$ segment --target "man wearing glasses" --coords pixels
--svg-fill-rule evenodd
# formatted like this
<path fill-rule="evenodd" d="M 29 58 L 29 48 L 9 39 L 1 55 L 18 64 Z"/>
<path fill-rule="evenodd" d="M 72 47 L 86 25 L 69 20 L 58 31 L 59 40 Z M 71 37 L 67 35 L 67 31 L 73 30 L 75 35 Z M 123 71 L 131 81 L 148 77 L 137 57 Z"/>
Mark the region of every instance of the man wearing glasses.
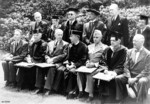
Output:
<path fill-rule="evenodd" d="M 79 23 L 80 22 L 76 20 L 77 16 L 78 10 L 77 8 L 71 8 L 67 9 L 66 13 L 67 11 L 66 15 L 67 13 L 67 21 L 63 23 L 61 28 L 64 32 L 63 39 L 64 40 L 70 43 L 70 39 L 69 39 L 71 32 L 71 30 L 74 30 L 81 31 L 82 34 L 83 28 L 83 24 Z M 80 41 L 81 39 L 83 37 L 80 37 Z"/>

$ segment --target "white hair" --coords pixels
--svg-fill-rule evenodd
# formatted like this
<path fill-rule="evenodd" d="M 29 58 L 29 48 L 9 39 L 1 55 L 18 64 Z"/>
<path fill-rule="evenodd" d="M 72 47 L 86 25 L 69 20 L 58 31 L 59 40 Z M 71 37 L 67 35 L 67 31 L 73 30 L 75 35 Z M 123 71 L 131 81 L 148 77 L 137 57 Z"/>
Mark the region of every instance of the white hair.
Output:
<path fill-rule="evenodd" d="M 35 12 L 34 15 L 34 17 L 37 16 L 43 17 L 42 16 L 40 12 Z"/>
<path fill-rule="evenodd" d="M 144 42 L 145 41 L 145 37 L 141 34 L 137 34 L 134 36 L 134 40 L 135 39 L 139 41 Z"/>
<path fill-rule="evenodd" d="M 109 8 L 114 8 L 118 10 L 119 8 L 117 4 L 113 3 L 114 4 L 111 4 Z"/>
<path fill-rule="evenodd" d="M 60 33 L 63 34 L 63 30 L 61 29 L 56 29 L 55 31 L 55 35 L 56 33 Z"/>
<path fill-rule="evenodd" d="M 102 32 L 101 31 L 96 29 L 97 30 L 95 30 L 93 35 L 95 35 L 95 33 L 98 33 L 102 38 Z"/>
<path fill-rule="evenodd" d="M 14 32 L 16 32 L 16 31 L 20 33 L 22 36 L 22 30 L 20 29 L 15 29 Z"/>

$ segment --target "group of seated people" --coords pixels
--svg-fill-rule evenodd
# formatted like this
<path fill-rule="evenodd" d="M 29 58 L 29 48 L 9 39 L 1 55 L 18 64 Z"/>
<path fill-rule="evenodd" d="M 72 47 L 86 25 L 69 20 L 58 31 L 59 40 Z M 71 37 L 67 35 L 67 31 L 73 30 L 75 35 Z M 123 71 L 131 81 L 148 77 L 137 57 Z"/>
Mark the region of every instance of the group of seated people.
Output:
<path fill-rule="evenodd" d="M 41 39 L 43 33 L 39 31 L 33 33 L 32 41 L 27 42 L 22 39 L 22 31 L 19 29 L 14 29 L 14 40 L 10 46 L 10 53 L 4 59 L 2 63 L 3 68 L 4 72 L 4 79 L 6 82 L 6 86 L 12 86 L 17 87 L 17 92 L 24 88 L 28 88 L 31 90 L 36 89 L 35 94 L 39 94 L 42 93 L 47 96 L 54 92 L 61 93 L 67 95 L 67 98 L 81 98 L 88 94 L 87 102 L 91 102 L 94 98 L 96 92 L 98 93 L 99 97 L 104 104 L 109 99 L 119 102 L 124 100 L 128 95 L 128 89 L 127 85 L 135 91 L 136 102 L 143 102 L 147 96 L 149 86 L 150 74 L 150 53 L 143 45 L 145 40 L 143 34 L 136 34 L 133 39 L 133 48 L 128 50 L 125 46 L 121 45 L 121 36 L 116 33 L 111 34 L 110 42 L 111 44 L 109 47 L 101 42 L 102 38 L 102 34 L 100 30 L 95 29 L 93 36 L 93 43 L 88 46 L 81 41 L 80 40 L 81 35 L 75 30 L 72 31 L 69 38 L 71 42 L 70 44 L 62 39 L 63 35 L 63 31 L 60 29 L 56 29 L 54 33 L 55 39 L 50 41 L 51 42 L 46 42 Z M 43 68 L 35 66 L 30 68 L 22 67 L 17 67 L 16 64 L 21 62 L 34 63 L 42 63 L 53 64 L 54 66 Z M 99 73 L 103 73 L 105 75 L 111 75 L 111 80 L 107 81 L 99 79 L 95 79 L 93 76 Z M 76 71 L 83 66 L 89 69 L 96 68 L 96 70 L 91 73 L 82 72 Z M 97 86 L 97 90 L 95 90 L 95 86 Z"/>

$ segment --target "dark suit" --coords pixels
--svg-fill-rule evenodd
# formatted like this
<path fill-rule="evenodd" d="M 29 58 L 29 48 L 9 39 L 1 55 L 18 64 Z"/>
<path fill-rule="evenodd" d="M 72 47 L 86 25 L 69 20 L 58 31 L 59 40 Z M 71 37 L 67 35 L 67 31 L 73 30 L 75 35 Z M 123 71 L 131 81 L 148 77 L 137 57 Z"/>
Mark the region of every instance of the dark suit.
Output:
<path fill-rule="evenodd" d="M 149 43 L 150 37 L 150 26 L 148 24 L 142 33 L 143 36 L 144 34 L 145 40 L 145 44 L 144 42 L 145 49 L 146 47 L 149 51 L 150 49 L 150 41 Z"/>
<path fill-rule="evenodd" d="M 50 90 L 53 88 L 53 89 L 57 90 L 63 87 L 64 75 L 64 70 L 61 68 L 65 68 L 63 64 L 63 62 L 67 55 L 68 51 L 68 43 L 62 40 L 61 42 L 60 40 L 60 43 L 56 45 L 55 42 L 56 42 L 55 40 L 48 43 L 47 53 L 48 57 L 49 58 L 53 58 L 53 63 L 58 65 L 57 67 L 53 67 L 49 68 L 47 75 L 47 80 L 46 80 L 44 88 Z"/>
<path fill-rule="evenodd" d="M 94 30 L 97 29 L 101 31 L 103 35 L 104 31 L 104 25 L 102 21 L 101 23 L 101 21 L 97 19 L 98 20 L 87 22 L 89 23 L 85 23 L 83 29 L 83 42 L 88 45 L 91 43 L 94 43 L 93 42 L 93 38 Z M 90 43 L 87 43 L 86 39 L 87 40 L 91 41 L 90 42 Z"/>
<path fill-rule="evenodd" d="M 127 55 L 126 49 L 122 46 L 120 47 L 119 47 L 114 53 L 110 47 L 109 47 L 106 49 L 104 51 L 101 57 L 100 62 L 101 65 L 107 66 L 109 71 L 115 71 L 117 74 L 116 78 L 111 80 L 110 82 L 102 81 L 101 79 L 100 86 L 100 93 L 105 101 L 106 99 L 110 100 L 107 98 L 111 98 L 111 100 L 120 100 L 124 99 L 127 95 L 126 82 L 127 84 L 127 78 L 124 74 L 124 64 L 126 60 L 126 53 Z"/>
<path fill-rule="evenodd" d="M 107 31 L 104 37 L 103 36 L 103 40 L 102 40 L 104 44 L 110 45 L 110 37 L 112 33 L 116 31 L 116 32 L 120 33 L 121 36 L 122 34 L 122 45 L 126 46 L 127 48 L 129 44 L 129 35 L 128 22 L 126 18 L 122 18 L 118 15 L 115 21 L 114 19 L 112 22 L 111 18 L 109 18 L 106 24 L 107 28 Z"/>
<path fill-rule="evenodd" d="M 22 40 L 20 40 L 19 43 L 16 43 L 16 41 L 13 41 L 10 46 L 10 53 L 13 55 L 13 59 L 10 61 L 6 61 L 2 62 L 2 64 L 4 71 L 4 77 L 5 77 L 4 79 L 9 82 L 16 82 L 16 74 L 17 70 L 15 66 L 14 68 L 14 64 L 18 63 L 19 62 L 23 61 L 27 54 L 28 50 L 28 43 L 26 41 Z"/>
<path fill-rule="evenodd" d="M 67 21 L 63 23 L 62 24 L 61 29 L 64 31 L 63 40 L 69 42 L 70 44 L 70 38 L 69 40 L 71 33 L 71 31 L 74 30 L 80 31 L 82 35 L 83 29 L 83 24 L 79 23 L 76 19 L 71 25 L 69 22 L 70 21 Z M 82 40 L 82 37 L 80 37 L 80 40 Z"/>
<path fill-rule="evenodd" d="M 139 56 L 136 63 L 135 64 L 134 58 L 135 60 L 135 50 L 133 47 L 130 51 L 129 49 L 127 60 L 125 66 L 126 69 L 129 70 L 130 73 L 129 74 L 128 73 L 129 77 L 134 78 L 138 78 L 137 84 L 138 82 L 137 90 L 138 88 L 137 99 L 138 101 L 142 101 L 146 98 L 148 90 L 149 86 L 148 88 L 148 83 L 150 79 L 149 77 L 150 73 L 150 51 L 149 51 L 145 48 L 143 46 L 143 48 L 140 52 Z"/>
<path fill-rule="evenodd" d="M 82 42 L 80 42 L 76 45 L 72 45 L 72 46 L 69 51 L 68 61 L 71 62 L 73 62 L 77 69 L 78 68 L 81 66 L 85 65 L 85 63 L 87 59 L 88 53 L 88 49 L 86 45 Z M 73 90 L 76 90 L 77 86 L 77 77 L 75 73 L 70 72 L 69 71 L 68 76 L 66 80 L 68 81 L 67 90 L 65 91 L 69 92 Z"/>
<path fill-rule="evenodd" d="M 42 38 L 41 39 L 45 41 L 49 40 L 48 39 L 47 34 L 47 23 L 45 21 L 41 21 L 41 23 L 40 21 L 38 25 L 36 22 L 32 22 L 30 28 L 30 36 L 29 38 L 30 40 L 35 30 L 41 30 L 42 34 Z"/>

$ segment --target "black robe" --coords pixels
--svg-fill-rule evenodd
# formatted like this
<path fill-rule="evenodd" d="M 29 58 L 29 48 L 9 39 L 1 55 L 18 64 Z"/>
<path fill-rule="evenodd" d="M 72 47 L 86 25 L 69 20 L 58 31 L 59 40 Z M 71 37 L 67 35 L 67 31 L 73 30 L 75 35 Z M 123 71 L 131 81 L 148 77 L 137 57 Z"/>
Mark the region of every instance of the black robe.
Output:
<path fill-rule="evenodd" d="M 88 49 L 86 45 L 82 42 L 80 42 L 76 45 L 72 45 L 72 47 L 70 48 L 68 60 L 69 62 L 73 62 L 75 64 L 76 68 L 78 68 L 83 65 L 85 65 L 85 63 L 87 59 L 88 53 Z M 66 80 L 68 80 L 65 82 L 68 82 L 67 86 L 67 90 L 65 91 L 69 92 L 73 90 L 76 90 L 77 86 L 77 78 L 76 74 L 70 72 L 69 71 L 68 76 Z"/>
<path fill-rule="evenodd" d="M 83 24 L 79 23 L 76 19 L 72 24 L 69 24 L 69 21 L 67 21 L 63 23 L 62 24 L 61 29 L 64 31 L 63 40 L 70 43 L 70 38 L 69 40 L 71 33 L 72 30 L 76 30 L 82 32 L 78 35 L 80 35 L 80 40 L 82 40 Z"/>
<path fill-rule="evenodd" d="M 101 57 L 100 62 L 101 65 L 107 66 L 109 71 L 115 71 L 117 74 L 117 76 L 114 80 L 113 78 L 110 82 L 102 81 L 101 79 L 100 86 L 100 94 L 104 97 L 109 98 L 113 98 L 115 100 L 121 100 L 127 96 L 127 92 L 126 88 L 127 78 L 128 77 L 124 76 L 124 64 L 126 60 L 126 53 L 127 55 L 126 48 L 122 46 L 119 48 L 114 52 L 112 51 L 110 47 L 109 47 L 106 49 L 104 51 Z M 108 98 L 107 100 L 109 100 Z"/>

